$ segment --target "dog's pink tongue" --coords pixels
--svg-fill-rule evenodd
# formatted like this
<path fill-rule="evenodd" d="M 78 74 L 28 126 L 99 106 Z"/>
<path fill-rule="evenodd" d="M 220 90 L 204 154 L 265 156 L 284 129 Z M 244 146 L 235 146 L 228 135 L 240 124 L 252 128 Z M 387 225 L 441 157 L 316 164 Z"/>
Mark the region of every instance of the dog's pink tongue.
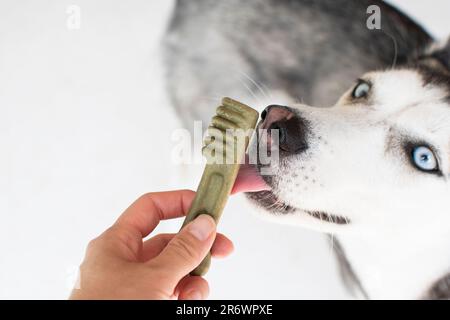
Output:
<path fill-rule="evenodd" d="M 240 169 L 231 193 L 232 194 L 243 192 L 256 192 L 261 191 L 270 190 L 270 188 L 262 178 L 260 174 L 257 171 L 255 167 L 247 164 L 241 164 Z"/>

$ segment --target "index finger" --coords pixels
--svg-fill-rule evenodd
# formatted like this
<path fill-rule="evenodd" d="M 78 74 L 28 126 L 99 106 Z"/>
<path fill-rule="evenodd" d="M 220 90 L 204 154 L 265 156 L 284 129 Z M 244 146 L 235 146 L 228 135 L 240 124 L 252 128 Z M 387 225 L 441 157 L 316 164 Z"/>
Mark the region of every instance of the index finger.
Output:
<path fill-rule="evenodd" d="M 180 190 L 174 191 L 149 193 L 142 196 L 133 203 L 118 219 L 115 224 L 119 226 L 130 228 L 141 234 L 142 238 L 144 238 L 154 230 L 161 220 L 165 220 L 185 216 L 187 213 L 195 196 L 195 192 L 190 190 Z"/>

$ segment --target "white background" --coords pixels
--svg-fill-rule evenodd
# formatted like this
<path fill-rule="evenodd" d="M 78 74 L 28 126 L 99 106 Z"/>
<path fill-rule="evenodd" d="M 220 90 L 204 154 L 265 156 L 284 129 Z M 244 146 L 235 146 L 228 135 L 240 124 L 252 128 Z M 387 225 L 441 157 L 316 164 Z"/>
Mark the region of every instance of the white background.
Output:
<path fill-rule="evenodd" d="M 172 130 L 181 126 L 165 95 L 159 51 L 160 39 L 173 5 L 172 1 L 53 0 L 0 0 L 0 298 L 65 299 L 68 295 L 87 242 L 111 224 L 120 213 L 138 196 L 149 191 L 196 187 L 202 167 L 177 167 L 170 163 Z M 249 213 L 253 210 L 238 195 L 229 202 L 219 228 L 235 241 L 236 251 L 230 259 L 215 261 L 208 276 L 211 286 L 211 298 L 348 298 L 338 277 L 331 247 L 323 235 L 297 228 L 270 224 Z M 402 0 L 394 1 L 424 24 L 436 37 L 445 37 L 450 30 L 448 26 L 449 0 Z M 66 8 L 71 4 L 79 5 L 82 11 L 81 30 L 69 31 L 66 26 Z M 165 223 L 157 230 L 176 231 L 181 221 Z"/>

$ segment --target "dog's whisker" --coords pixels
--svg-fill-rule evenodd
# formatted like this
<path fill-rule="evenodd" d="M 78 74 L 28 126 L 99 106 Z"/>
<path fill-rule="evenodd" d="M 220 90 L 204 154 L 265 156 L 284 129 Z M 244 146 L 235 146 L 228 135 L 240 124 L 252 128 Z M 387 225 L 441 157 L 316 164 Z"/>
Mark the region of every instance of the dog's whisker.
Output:
<path fill-rule="evenodd" d="M 258 97 L 250 87 L 241 79 L 239 80 L 241 83 L 245 88 L 251 95 L 255 101 L 256 104 L 259 104 L 260 102 L 260 98 L 258 98 Z"/>
<path fill-rule="evenodd" d="M 382 29 L 379 29 L 392 40 L 394 47 L 394 56 L 390 69 L 394 69 L 395 68 L 397 64 L 398 54 L 398 44 L 396 39 L 394 36 Z"/>
<path fill-rule="evenodd" d="M 266 93 L 260 84 L 258 84 L 258 82 L 249 76 L 249 75 L 242 71 L 237 71 L 246 78 L 252 83 L 253 83 L 256 88 L 260 91 L 265 98 L 270 99 L 269 95 Z"/>
<path fill-rule="evenodd" d="M 265 85 L 262 83 L 261 84 L 261 85 L 266 91 L 270 99 L 270 100 L 274 100 L 271 90 Z"/>
<path fill-rule="evenodd" d="M 272 208 L 277 207 L 279 209 L 282 204 L 280 201 L 281 200 L 277 200 L 268 208 Z"/>

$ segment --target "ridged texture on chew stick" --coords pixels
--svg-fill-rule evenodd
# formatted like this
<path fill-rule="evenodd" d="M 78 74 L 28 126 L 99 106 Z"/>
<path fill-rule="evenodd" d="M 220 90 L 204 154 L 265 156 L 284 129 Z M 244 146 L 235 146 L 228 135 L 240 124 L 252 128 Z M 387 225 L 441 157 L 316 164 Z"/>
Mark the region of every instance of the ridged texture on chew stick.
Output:
<path fill-rule="evenodd" d="M 198 188 L 196 196 L 183 224 L 182 228 L 201 214 L 208 214 L 213 217 L 217 225 L 235 181 L 249 141 L 249 132 L 255 128 L 259 115 L 257 111 L 243 104 L 225 97 L 222 101 L 222 105 L 217 108 L 216 115 L 213 117 L 211 125 L 208 129 L 209 136 L 205 141 L 205 145 L 203 153 L 207 160 L 207 163 Z M 204 275 L 208 271 L 210 264 L 210 254 L 203 261 L 196 269 L 191 272 L 191 275 Z"/>

